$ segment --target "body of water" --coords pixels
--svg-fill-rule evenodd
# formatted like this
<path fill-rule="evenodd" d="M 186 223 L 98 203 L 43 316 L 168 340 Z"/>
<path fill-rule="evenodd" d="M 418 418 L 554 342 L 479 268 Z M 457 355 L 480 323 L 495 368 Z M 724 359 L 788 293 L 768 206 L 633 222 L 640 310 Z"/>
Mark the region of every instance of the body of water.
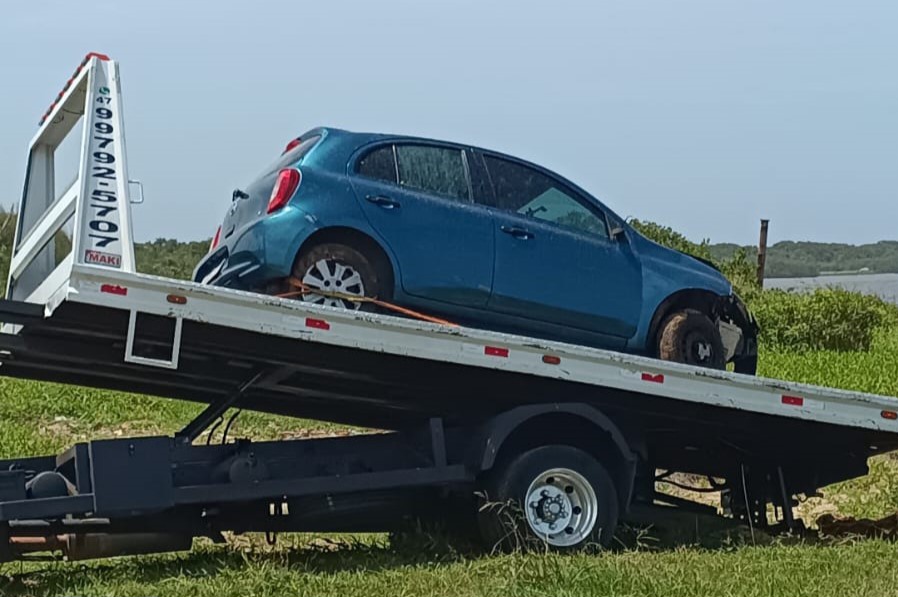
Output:
<path fill-rule="evenodd" d="M 777 288 L 791 290 L 799 290 L 833 286 L 864 293 L 877 295 L 888 301 L 898 304 L 898 274 L 853 274 L 851 275 L 835 275 L 801 278 L 773 278 L 765 280 L 765 288 Z"/>

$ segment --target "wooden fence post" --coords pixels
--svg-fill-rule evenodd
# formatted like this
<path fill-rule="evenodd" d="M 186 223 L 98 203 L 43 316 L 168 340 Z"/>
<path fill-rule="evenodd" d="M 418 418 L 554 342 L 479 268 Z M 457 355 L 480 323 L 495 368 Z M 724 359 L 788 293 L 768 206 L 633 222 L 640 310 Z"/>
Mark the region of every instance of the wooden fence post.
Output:
<path fill-rule="evenodd" d="M 763 289 L 765 272 L 767 249 L 768 228 L 769 220 L 765 219 L 761 219 L 760 237 L 759 242 L 757 260 L 757 281 L 759 288 Z"/>

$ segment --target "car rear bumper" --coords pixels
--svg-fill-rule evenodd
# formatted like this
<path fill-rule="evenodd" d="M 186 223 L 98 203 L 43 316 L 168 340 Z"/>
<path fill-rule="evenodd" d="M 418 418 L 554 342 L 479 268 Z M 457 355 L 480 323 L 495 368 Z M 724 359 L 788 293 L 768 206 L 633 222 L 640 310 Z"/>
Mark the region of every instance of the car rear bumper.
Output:
<path fill-rule="evenodd" d="M 239 230 L 224 244 L 208 255 L 197 265 L 193 275 L 194 281 L 207 284 L 250 290 L 265 288 L 271 280 L 287 278 L 290 274 L 296 254 L 303 241 L 318 228 L 314 222 L 305 213 L 292 207 L 288 207 L 277 214 L 262 218 Z"/>
<path fill-rule="evenodd" d="M 264 267 L 256 256 L 245 253 L 243 258 L 238 260 L 231 259 L 226 246 L 205 259 L 199 264 L 194 273 L 194 281 L 205 284 L 250 290 L 263 286 L 267 280 L 278 275 L 264 273 L 271 268 Z"/>

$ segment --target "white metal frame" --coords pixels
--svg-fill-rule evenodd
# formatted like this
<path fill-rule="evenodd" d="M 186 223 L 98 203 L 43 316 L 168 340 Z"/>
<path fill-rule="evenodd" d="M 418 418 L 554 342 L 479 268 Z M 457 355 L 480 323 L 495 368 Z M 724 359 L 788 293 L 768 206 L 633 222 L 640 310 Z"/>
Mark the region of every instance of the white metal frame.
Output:
<path fill-rule="evenodd" d="M 71 89 L 84 89 L 85 105 L 102 95 L 96 85 L 105 85 L 113 95 L 118 134 L 116 159 L 117 203 L 121 218 L 120 267 L 86 263 L 85 252 L 94 249 L 83 237 L 96 213 L 81 198 L 99 189 L 97 180 L 85 179 L 96 165 L 83 157 L 78 195 L 68 192 L 31 233 L 45 236 L 73 208 L 76 218 L 76 254 L 60 265 L 28 300 L 44 305 L 47 318 L 64 300 L 130 312 L 125 361 L 143 365 L 177 370 L 183 321 L 194 321 L 309 342 L 313 342 L 577 382 L 601 388 L 624 390 L 639 395 L 656 396 L 680 401 L 852 427 L 898 432 L 898 399 L 716 371 L 614 352 L 468 328 L 451 327 L 381 315 L 348 311 L 302 302 L 134 273 L 133 256 L 117 69 L 114 62 L 92 58 Z M 150 359 L 133 355 L 137 315 L 142 313 L 175 318 L 172 360 Z M 21 269 L 38 242 L 26 241 L 14 258 L 12 280 Z M 32 161 L 41 152 L 42 136 L 51 134 L 43 127 L 30 148 Z M 95 151 L 88 139 L 83 145 L 85 154 Z M 15 333 L 16 328 L 5 328 L 6 333 Z M 39 171 L 32 164 L 31 175 Z"/>
<path fill-rule="evenodd" d="M 181 337 L 183 325 L 183 318 L 175 315 L 175 325 L 173 335 L 171 359 L 158 359 L 146 357 L 142 357 L 134 354 L 134 348 L 137 326 L 138 311 L 131 310 L 129 316 L 129 321 L 126 339 L 124 361 L 139 364 L 147 365 L 176 370 L 178 367 L 180 352 Z"/>
<path fill-rule="evenodd" d="M 9 298 L 45 304 L 63 287 L 73 264 L 84 264 L 126 272 L 134 272 L 134 260 L 129 203 L 129 185 L 118 64 L 101 54 L 88 54 L 41 121 L 40 128 L 29 145 L 29 157 L 7 288 Z M 55 187 L 55 152 L 67 137 L 81 133 L 81 149 L 77 180 L 58 196 Z M 55 246 L 43 257 L 41 252 L 71 217 L 75 217 L 70 254 L 53 267 Z M 42 282 L 25 293 L 17 292 L 17 284 L 32 264 L 44 274 Z M 41 215 L 26 232 L 22 230 L 23 213 L 39 209 Z M 38 258 L 44 259 L 47 263 L 35 263 Z"/>

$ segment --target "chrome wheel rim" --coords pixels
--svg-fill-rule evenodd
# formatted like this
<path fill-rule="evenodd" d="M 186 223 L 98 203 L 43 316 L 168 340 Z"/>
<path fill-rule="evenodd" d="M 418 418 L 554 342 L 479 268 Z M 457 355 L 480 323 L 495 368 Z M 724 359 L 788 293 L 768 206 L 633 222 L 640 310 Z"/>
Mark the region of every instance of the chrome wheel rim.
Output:
<path fill-rule="evenodd" d="M 352 296 L 365 296 L 365 287 L 360 273 L 352 267 L 333 259 L 320 259 L 311 265 L 306 271 L 301 281 L 307 287 L 314 290 L 320 290 Z M 329 296 L 310 292 L 302 295 L 302 301 L 310 303 L 334 307 L 358 310 L 361 306 L 360 302 L 344 298 Z"/>
<path fill-rule="evenodd" d="M 595 527 L 598 511 L 598 505 L 595 492 L 590 483 L 580 474 L 570 469 L 562 468 L 554 468 L 546 471 L 537 476 L 527 489 L 524 507 L 528 524 L 535 534 L 550 545 L 557 547 L 567 547 L 579 544 L 589 537 Z"/>
<path fill-rule="evenodd" d="M 712 355 L 712 348 L 710 343 L 706 342 L 698 342 L 695 346 L 696 354 L 699 362 L 707 362 L 711 359 Z"/>

